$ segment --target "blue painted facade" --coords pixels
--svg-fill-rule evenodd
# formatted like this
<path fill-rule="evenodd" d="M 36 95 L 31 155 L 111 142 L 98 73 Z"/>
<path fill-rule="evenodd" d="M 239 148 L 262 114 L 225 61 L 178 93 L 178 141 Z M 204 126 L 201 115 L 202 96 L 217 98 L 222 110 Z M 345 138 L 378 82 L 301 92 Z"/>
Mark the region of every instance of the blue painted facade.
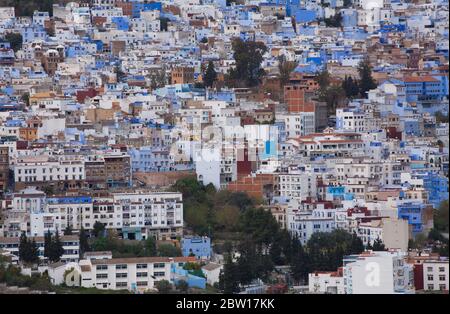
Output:
<path fill-rule="evenodd" d="M 308 23 L 316 20 L 317 16 L 315 11 L 303 9 L 299 9 L 295 11 L 295 19 L 297 23 Z"/>
<path fill-rule="evenodd" d="M 436 81 L 421 80 L 423 81 L 418 80 L 413 82 L 404 82 L 406 89 L 406 98 L 408 102 L 416 101 L 437 99 L 441 99 L 447 95 L 448 91 L 448 79 L 445 77 L 434 77 Z"/>
<path fill-rule="evenodd" d="M 162 10 L 162 3 L 160 2 L 151 2 L 147 3 L 139 2 L 133 2 L 132 7 L 132 17 L 135 18 L 140 18 L 140 16 L 141 12 L 152 11 L 157 10 L 161 12 Z"/>
<path fill-rule="evenodd" d="M 449 199 L 448 178 L 432 173 L 427 173 L 427 175 L 423 177 L 424 187 L 428 193 L 428 202 L 432 204 L 434 208 L 438 208 L 441 202 Z"/>
<path fill-rule="evenodd" d="M 345 192 L 345 186 L 329 186 L 327 187 L 326 188 L 326 192 L 327 194 L 331 194 L 333 198 L 333 200 L 352 200 L 353 198 L 353 194 Z"/>
<path fill-rule="evenodd" d="M 181 238 L 181 248 L 183 256 L 187 257 L 192 253 L 199 259 L 210 259 L 212 251 L 211 246 L 211 241 L 209 237 L 191 237 L 187 238 Z"/>
<path fill-rule="evenodd" d="M 425 205 L 423 203 L 419 203 L 407 202 L 409 203 L 398 204 L 398 218 L 407 220 L 409 225 L 412 226 L 412 232 L 414 236 L 422 232 L 423 230 L 422 217 Z"/>
<path fill-rule="evenodd" d="M 176 285 L 179 281 L 183 280 L 187 282 L 189 287 L 193 287 L 203 289 L 207 288 L 206 287 L 206 278 L 193 275 L 187 270 L 184 269 L 178 265 L 172 262 L 171 267 L 171 271 L 173 283 Z"/>
<path fill-rule="evenodd" d="M 130 22 L 127 16 L 120 16 L 118 17 L 112 17 L 111 22 L 116 25 L 116 26 L 118 30 L 127 31 L 130 29 Z"/>

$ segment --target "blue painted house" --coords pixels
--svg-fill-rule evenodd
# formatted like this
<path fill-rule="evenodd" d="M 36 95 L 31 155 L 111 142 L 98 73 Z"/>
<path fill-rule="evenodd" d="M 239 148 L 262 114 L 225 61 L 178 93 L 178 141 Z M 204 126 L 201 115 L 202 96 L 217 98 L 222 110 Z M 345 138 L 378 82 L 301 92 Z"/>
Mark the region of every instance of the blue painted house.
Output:
<path fill-rule="evenodd" d="M 406 202 L 398 205 L 398 218 L 407 220 L 409 225 L 412 226 L 412 230 L 413 236 L 417 235 L 423 231 L 423 224 L 422 219 L 423 213 L 425 206 L 423 203 L 415 202 Z"/>
<path fill-rule="evenodd" d="M 181 239 L 181 248 L 183 256 L 187 257 L 193 254 L 199 259 L 210 259 L 212 251 L 211 246 L 211 241 L 209 237 L 204 236 L 202 237 L 185 237 Z"/>
<path fill-rule="evenodd" d="M 423 177 L 424 187 L 428 193 L 428 200 L 430 204 L 432 204 L 434 208 L 438 208 L 441 202 L 449 199 L 448 178 L 434 173 L 429 172 Z"/>

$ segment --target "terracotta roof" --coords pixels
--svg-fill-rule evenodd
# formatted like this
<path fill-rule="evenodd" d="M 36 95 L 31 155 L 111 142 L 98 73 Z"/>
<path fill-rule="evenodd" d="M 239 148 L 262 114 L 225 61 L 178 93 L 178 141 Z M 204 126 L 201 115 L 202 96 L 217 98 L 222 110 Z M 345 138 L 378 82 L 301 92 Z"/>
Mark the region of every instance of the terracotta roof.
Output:
<path fill-rule="evenodd" d="M 53 263 L 48 266 L 51 268 L 57 268 L 65 265 L 65 263 L 58 261 L 60 262 Z"/>
<path fill-rule="evenodd" d="M 439 82 L 439 80 L 431 76 L 409 76 L 404 78 L 404 81 L 409 83 L 420 82 Z"/>
<path fill-rule="evenodd" d="M 20 241 L 20 237 L 0 237 L 0 243 L 19 243 Z M 65 236 L 61 236 L 61 240 L 64 241 L 70 241 L 79 240 L 79 237 L 76 235 L 69 235 Z M 44 242 L 44 237 L 28 237 L 29 239 L 34 240 L 37 242 Z"/>
<path fill-rule="evenodd" d="M 90 272 L 91 270 L 91 269 L 90 265 L 81 265 L 80 267 L 82 272 Z"/>
<path fill-rule="evenodd" d="M 195 262 L 197 258 L 193 257 L 134 257 L 130 258 L 116 258 L 101 260 L 93 260 L 90 262 L 94 265 L 99 264 L 126 264 L 149 263 L 159 263 L 182 262 Z"/>
<path fill-rule="evenodd" d="M 206 265 L 201 268 L 204 269 L 208 271 L 211 271 L 219 268 L 223 266 L 222 265 L 214 263 L 210 263 Z"/>

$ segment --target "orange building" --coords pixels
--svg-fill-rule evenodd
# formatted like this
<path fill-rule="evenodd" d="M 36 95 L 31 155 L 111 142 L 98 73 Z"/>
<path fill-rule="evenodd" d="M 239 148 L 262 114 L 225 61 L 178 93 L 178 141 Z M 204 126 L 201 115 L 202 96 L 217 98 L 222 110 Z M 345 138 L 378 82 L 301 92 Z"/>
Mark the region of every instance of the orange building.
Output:
<path fill-rule="evenodd" d="M 184 84 L 193 83 L 194 81 L 194 67 L 181 66 L 180 67 L 176 67 L 172 70 L 171 75 L 171 80 L 172 84 Z"/>
<path fill-rule="evenodd" d="M 314 107 L 309 100 L 309 95 L 313 94 L 319 87 L 318 83 L 316 81 L 313 76 L 307 75 L 300 73 L 293 73 L 290 77 L 289 84 L 284 87 L 284 99 L 288 107 L 288 112 L 293 113 L 306 112 L 310 112 L 314 111 Z"/>
<path fill-rule="evenodd" d="M 242 177 L 234 182 L 229 182 L 227 189 L 233 192 L 244 192 L 253 197 L 261 199 L 271 197 L 273 193 L 276 181 L 276 178 L 274 174 L 258 174 L 250 176 Z"/>
<path fill-rule="evenodd" d="M 37 132 L 37 128 L 29 127 L 23 127 L 19 128 L 19 136 L 20 140 L 29 141 L 35 141 L 38 139 Z"/>

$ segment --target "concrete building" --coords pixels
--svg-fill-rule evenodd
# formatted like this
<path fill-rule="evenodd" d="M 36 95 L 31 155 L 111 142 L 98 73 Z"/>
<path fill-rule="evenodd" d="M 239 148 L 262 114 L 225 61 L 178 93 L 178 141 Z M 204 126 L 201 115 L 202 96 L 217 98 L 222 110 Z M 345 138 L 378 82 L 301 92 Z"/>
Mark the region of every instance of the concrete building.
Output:
<path fill-rule="evenodd" d="M 391 251 L 373 252 L 369 251 L 358 255 L 344 257 L 344 271 L 343 271 L 345 291 L 346 294 L 407 294 L 414 293 L 413 272 L 413 267 L 406 262 L 406 254 L 399 251 Z"/>

